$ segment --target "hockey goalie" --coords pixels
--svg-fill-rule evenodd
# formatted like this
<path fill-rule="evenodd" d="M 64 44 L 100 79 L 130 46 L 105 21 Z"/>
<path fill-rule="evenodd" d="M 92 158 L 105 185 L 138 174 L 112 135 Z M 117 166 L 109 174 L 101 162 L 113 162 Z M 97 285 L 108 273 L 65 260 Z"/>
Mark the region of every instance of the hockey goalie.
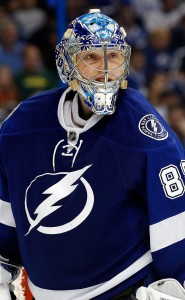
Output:
<path fill-rule="evenodd" d="M 185 150 L 175 134 L 157 111 L 141 93 L 127 85 L 131 50 L 126 41 L 126 32 L 115 20 L 101 13 L 100 9 L 91 9 L 88 13 L 77 18 L 70 23 L 60 42 L 56 47 L 56 65 L 61 80 L 68 85 L 67 88 L 59 87 L 52 90 L 43 92 L 23 101 L 3 123 L 0 130 L 0 253 L 1 257 L 0 280 L 0 300 L 10 300 L 12 284 L 22 265 L 27 270 L 29 287 L 35 300 L 127 300 L 131 299 L 146 300 L 185 300 L 185 294 L 183 285 L 185 278 Z"/>

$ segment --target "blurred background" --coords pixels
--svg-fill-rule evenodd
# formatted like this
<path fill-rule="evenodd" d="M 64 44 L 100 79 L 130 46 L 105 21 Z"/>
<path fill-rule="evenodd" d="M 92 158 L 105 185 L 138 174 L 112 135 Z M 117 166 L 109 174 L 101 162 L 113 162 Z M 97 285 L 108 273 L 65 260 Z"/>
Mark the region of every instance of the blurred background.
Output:
<path fill-rule="evenodd" d="M 72 0 L 0 0 L 0 124 L 20 102 L 35 94 L 61 85 L 55 65 L 54 47 L 60 40 L 70 21 L 79 16 L 88 12 L 89 8 L 100 8 L 103 13 L 111 17 L 124 27 L 127 33 L 126 42 L 131 45 L 132 49 L 128 82 L 129 86 L 141 91 L 166 120 L 185 146 L 185 0 L 86 0 L 80 1 Z"/>

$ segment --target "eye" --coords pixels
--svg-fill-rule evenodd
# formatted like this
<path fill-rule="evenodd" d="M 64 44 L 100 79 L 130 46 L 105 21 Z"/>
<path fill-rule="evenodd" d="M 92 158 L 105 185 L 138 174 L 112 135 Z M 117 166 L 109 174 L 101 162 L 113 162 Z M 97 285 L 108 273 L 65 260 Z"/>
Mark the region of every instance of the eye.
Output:
<path fill-rule="evenodd" d="M 87 54 L 82 57 L 84 59 L 82 60 L 88 61 L 86 60 L 91 61 L 96 61 L 98 58 L 96 54 L 92 53 L 89 53 Z"/>
<path fill-rule="evenodd" d="M 118 54 L 113 52 L 111 53 L 109 53 L 108 58 L 113 59 L 114 59 L 118 57 Z"/>
<path fill-rule="evenodd" d="M 116 52 L 110 52 L 108 55 L 108 59 L 111 63 L 115 63 L 120 65 L 124 62 L 124 58 L 122 54 L 123 53 L 118 52 L 114 51 Z"/>
<path fill-rule="evenodd" d="M 97 57 L 93 54 L 87 54 L 85 57 L 85 58 L 90 59 L 95 59 Z"/>

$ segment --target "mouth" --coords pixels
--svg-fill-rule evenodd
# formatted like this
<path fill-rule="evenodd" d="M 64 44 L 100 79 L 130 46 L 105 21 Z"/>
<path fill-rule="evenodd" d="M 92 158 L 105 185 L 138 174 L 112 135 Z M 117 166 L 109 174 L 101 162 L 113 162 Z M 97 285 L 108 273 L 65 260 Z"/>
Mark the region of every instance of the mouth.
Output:
<path fill-rule="evenodd" d="M 97 81 L 100 82 L 105 82 L 105 76 L 99 76 L 93 79 Z M 110 82 L 116 80 L 114 78 L 110 77 L 109 76 L 107 82 Z"/>

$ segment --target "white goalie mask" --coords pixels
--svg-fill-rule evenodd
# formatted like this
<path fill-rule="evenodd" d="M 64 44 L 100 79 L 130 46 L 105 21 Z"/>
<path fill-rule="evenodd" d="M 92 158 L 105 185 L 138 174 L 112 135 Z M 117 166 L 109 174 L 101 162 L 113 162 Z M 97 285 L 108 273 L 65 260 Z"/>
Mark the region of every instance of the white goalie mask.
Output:
<path fill-rule="evenodd" d="M 127 86 L 126 78 L 128 74 L 130 55 L 130 46 L 126 43 L 125 38 L 126 34 L 123 28 L 118 25 L 114 20 L 104 15 L 98 10 L 91 10 L 88 14 L 82 16 L 76 19 L 70 24 L 61 41 L 56 47 L 56 62 L 59 75 L 63 82 L 69 84 L 73 90 L 77 91 L 85 103 L 94 113 L 108 115 L 114 113 L 116 106 L 116 101 L 119 88 L 126 88 Z"/>

